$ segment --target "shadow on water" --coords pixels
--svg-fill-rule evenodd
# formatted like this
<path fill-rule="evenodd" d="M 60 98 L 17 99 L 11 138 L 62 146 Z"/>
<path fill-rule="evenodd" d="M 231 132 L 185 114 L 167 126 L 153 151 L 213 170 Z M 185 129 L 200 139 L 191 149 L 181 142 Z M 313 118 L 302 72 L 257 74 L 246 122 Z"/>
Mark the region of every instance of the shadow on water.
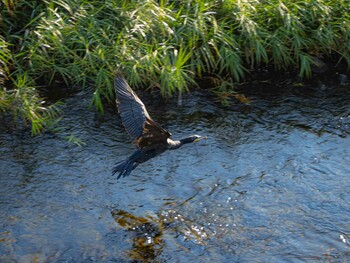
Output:
<path fill-rule="evenodd" d="M 343 262 L 350 258 L 350 195 L 349 180 L 350 86 L 335 84 L 331 87 L 315 85 L 300 87 L 291 85 L 282 91 L 267 92 L 268 84 L 243 91 L 250 104 L 233 101 L 230 107 L 222 107 L 205 94 L 197 92 L 184 96 L 182 107 L 175 102 L 160 100 L 157 94 L 140 93 L 151 115 L 178 138 L 191 134 L 207 135 L 210 139 L 160 156 L 141 165 L 128 177 L 117 181 L 110 173 L 114 163 L 128 156 L 134 149 L 113 109 L 108 109 L 103 117 L 88 108 L 90 95 L 83 91 L 66 99 L 61 133 L 32 137 L 25 132 L 18 131 L 10 134 L 0 128 L 0 262 L 247 262 Z M 80 148 L 61 138 L 72 134 L 86 143 Z"/>

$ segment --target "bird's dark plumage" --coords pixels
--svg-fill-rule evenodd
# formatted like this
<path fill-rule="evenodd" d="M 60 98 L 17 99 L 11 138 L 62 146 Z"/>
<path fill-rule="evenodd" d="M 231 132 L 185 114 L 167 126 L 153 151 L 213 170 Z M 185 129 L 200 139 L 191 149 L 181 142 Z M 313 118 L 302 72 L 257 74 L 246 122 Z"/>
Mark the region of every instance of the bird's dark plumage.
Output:
<path fill-rule="evenodd" d="M 205 137 L 195 135 L 176 141 L 170 139 L 171 135 L 167 130 L 163 128 L 151 118 L 142 102 L 121 75 L 117 75 L 114 84 L 118 111 L 125 129 L 134 141 L 138 149 L 127 159 L 116 164 L 116 166 L 113 170 L 113 174 L 118 173 L 119 171 L 118 179 L 122 176 L 127 176 L 138 165 L 162 153 L 167 150 L 177 149 L 184 144 L 194 142 Z"/>

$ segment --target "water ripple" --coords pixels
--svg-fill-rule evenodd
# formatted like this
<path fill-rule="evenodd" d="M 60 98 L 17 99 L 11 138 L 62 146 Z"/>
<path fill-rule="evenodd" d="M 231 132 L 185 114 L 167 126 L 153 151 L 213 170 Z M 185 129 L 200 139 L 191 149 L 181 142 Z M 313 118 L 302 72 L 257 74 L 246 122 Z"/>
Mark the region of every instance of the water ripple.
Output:
<path fill-rule="evenodd" d="M 88 91 L 76 94 L 72 99 L 67 98 L 63 109 L 66 113 L 61 122 L 63 129 L 61 134 L 44 134 L 35 138 L 24 132 L 0 132 L 0 261 L 5 262 L 143 262 L 254 262 L 267 261 L 272 262 L 343 261 L 349 258 L 349 205 L 350 143 L 348 139 L 350 123 L 350 95 L 346 87 L 334 87 L 333 91 L 325 89 L 296 89 L 270 96 L 247 94 L 251 102 L 248 106 L 238 102 L 224 108 L 206 95 L 197 92 L 183 96 L 182 106 L 175 101 L 163 101 L 155 94 L 142 94 L 151 115 L 178 138 L 192 134 L 206 135 L 210 138 L 195 145 L 187 145 L 179 150 L 166 153 L 141 165 L 128 177 L 118 181 L 109 173 L 114 163 L 131 154 L 133 148 L 113 108 L 107 108 L 104 117 L 88 108 L 90 95 Z M 62 138 L 72 134 L 86 143 L 79 147 Z"/>

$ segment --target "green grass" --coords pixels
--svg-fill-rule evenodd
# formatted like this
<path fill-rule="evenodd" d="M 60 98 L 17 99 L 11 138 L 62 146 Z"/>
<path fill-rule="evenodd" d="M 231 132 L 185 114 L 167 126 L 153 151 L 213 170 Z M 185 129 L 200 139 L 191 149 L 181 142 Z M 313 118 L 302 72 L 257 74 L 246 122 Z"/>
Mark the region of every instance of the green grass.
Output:
<path fill-rule="evenodd" d="M 0 112 L 11 112 L 15 121 L 21 119 L 31 125 L 33 134 L 37 134 L 53 119 L 57 118 L 57 109 L 46 105 L 40 95 L 37 83 L 44 83 L 48 88 L 53 81 L 64 81 L 67 86 L 82 86 L 91 85 L 96 89 L 91 102 L 103 112 L 103 101 L 113 101 L 113 78 L 116 71 L 122 72 L 133 86 L 158 87 L 164 96 L 170 96 L 175 92 L 185 92 L 192 86 L 196 85 L 195 79 L 207 75 L 217 77 L 216 91 L 233 92 L 234 82 L 238 82 L 250 71 L 265 65 L 274 65 L 277 70 L 298 69 L 300 77 L 311 77 L 311 65 L 317 63 L 317 57 L 336 57 L 350 65 L 350 0 L 262 1 L 255 0 L 191 1 L 187 0 L 171 1 L 162 0 L 120 1 L 108 0 L 104 1 L 70 0 L 38 1 L 0 0 L 2 15 L 0 21 Z"/>

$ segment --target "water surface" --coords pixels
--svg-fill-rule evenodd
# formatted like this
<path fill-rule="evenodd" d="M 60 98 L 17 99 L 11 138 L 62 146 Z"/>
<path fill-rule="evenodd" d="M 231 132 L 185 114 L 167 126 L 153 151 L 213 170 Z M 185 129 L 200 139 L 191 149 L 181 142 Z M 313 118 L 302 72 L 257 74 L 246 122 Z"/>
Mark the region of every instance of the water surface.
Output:
<path fill-rule="evenodd" d="M 65 99 L 64 116 L 61 122 L 62 130 L 59 134 L 49 133 L 34 137 L 23 131 L 8 133 L 3 126 L 0 133 L 0 262 L 306 262 L 345 262 L 350 259 L 350 140 L 350 89 L 346 86 L 311 86 L 293 87 L 282 92 L 268 93 L 264 90 L 245 93 L 251 102 L 247 104 L 234 101 L 230 107 L 222 107 L 213 98 L 198 92 L 184 96 L 182 107 L 174 101 L 163 100 L 157 95 L 140 93 L 151 115 L 177 138 L 193 134 L 207 135 L 210 139 L 166 153 L 139 166 L 129 177 L 118 180 L 110 172 L 114 164 L 132 153 L 134 149 L 114 110 L 109 108 L 103 117 L 88 107 L 90 93 L 82 92 Z M 72 134 L 86 143 L 80 147 L 62 138 Z"/>

